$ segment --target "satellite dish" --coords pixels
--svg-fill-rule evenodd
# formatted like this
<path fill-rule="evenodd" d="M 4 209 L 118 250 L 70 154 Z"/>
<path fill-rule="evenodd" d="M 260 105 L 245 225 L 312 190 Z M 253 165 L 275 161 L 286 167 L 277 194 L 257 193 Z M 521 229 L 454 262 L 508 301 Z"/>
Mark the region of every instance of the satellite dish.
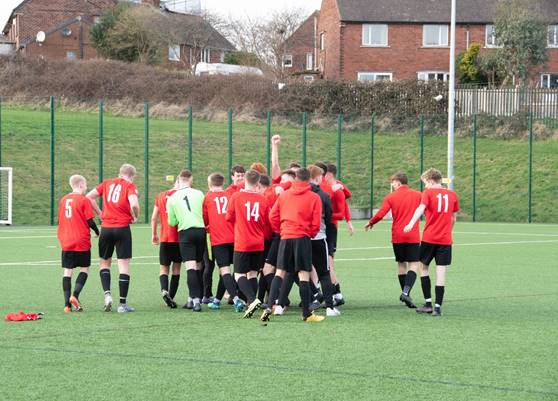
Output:
<path fill-rule="evenodd" d="M 39 43 L 43 43 L 45 41 L 46 37 L 46 35 L 44 31 L 39 31 L 36 36 L 36 41 Z"/>

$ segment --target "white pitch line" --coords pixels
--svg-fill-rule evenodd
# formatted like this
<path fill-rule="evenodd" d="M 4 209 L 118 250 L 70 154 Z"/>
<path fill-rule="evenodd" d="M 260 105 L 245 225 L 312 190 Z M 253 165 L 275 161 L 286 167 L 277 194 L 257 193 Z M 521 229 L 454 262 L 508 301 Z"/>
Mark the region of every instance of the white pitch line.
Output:
<path fill-rule="evenodd" d="M 497 242 L 475 243 L 454 243 L 453 246 L 473 246 L 496 245 L 503 245 L 526 244 L 535 244 L 558 243 L 558 239 L 556 240 L 547 240 L 525 241 L 519 241 Z M 363 250 L 386 249 L 393 249 L 389 246 L 384 247 L 364 247 L 346 248 L 342 248 L 336 250 L 338 251 L 348 251 Z"/>
<path fill-rule="evenodd" d="M 22 236 L 10 237 L 6 237 L 0 236 L 0 240 L 13 239 L 25 239 L 44 238 L 57 238 L 57 236 L 55 235 L 51 235 L 47 236 Z"/>

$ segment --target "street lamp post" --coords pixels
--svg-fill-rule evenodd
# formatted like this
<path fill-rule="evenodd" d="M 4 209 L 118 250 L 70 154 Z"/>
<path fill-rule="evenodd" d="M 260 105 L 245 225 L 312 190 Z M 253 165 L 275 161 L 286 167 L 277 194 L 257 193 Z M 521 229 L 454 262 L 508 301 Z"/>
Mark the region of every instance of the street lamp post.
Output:
<path fill-rule="evenodd" d="M 448 109 L 448 150 L 447 169 L 448 187 L 453 190 L 454 186 L 454 145 L 455 123 L 455 62 L 455 51 L 456 11 L 456 0 L 451 0 L 451 21 L 450 44 L 450 61 L 449 84 Z"/>

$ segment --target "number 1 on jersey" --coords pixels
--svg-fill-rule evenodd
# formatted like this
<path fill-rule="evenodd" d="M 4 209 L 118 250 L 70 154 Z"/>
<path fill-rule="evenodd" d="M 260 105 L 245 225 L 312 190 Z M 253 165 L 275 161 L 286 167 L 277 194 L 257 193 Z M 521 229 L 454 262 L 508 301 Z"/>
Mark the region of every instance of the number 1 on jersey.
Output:
<path fill-rule="evenodd" d="M 220 197 L 218 197 L 214 198 L 214 202 L 216 203 L 217 213 L 220 215 L 225 214 L 227 213 L 227 209 L 228 199 L 224 196 Z"/>
<path fill-rule="evenodd" d="M 440 193 L 436 196 L 438 200 L 438 213 L 442 213 L 442 208 L 443 208 L 444 209 L 443 213 L 448 213 L 448 209 L 449 199 L 448 194 L 441 195 L 443 194 Z M 442 207 L 442 203 L 443 203 L 443 207 Z"/>

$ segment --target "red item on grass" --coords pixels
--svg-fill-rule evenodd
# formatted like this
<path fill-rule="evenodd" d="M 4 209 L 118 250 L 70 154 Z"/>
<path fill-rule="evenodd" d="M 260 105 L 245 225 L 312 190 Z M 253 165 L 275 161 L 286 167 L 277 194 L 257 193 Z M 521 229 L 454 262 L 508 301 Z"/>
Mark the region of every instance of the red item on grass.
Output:
<path fill-rule="evenodd" d="M 33 321 L 37 320 L 42 319 L 43 314 L 41 313 L 26 313 L 22 311 L 21 311 L 17 313 L 10 313 L 5 316 L 5 320 L 8 321 Z"/>

